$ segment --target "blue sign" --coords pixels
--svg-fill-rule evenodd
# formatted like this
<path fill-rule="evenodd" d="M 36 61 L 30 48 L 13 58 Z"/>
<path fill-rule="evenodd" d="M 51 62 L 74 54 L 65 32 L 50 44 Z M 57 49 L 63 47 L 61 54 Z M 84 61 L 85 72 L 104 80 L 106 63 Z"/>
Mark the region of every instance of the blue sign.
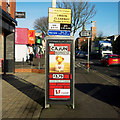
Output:
<path fill-rule="evenodd" d="M 48 35 L 55 35 L 66 36 L 70 36 L 70 31 L 58 31 L 48 30 Z"/>
<path fill-rule="evenodd" d="M 110 41 L 105 41 L 101 40 L 100 39 L 99 44 L 104 43 L 113 43 Z"/>

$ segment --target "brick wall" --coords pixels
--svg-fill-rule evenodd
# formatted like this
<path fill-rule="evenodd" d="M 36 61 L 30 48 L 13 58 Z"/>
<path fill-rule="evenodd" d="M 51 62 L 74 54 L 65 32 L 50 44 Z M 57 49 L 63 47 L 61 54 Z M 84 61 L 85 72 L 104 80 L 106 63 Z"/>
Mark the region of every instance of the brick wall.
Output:
<path fill-rule="evenodd" d="M 6 13 L 7 11 L 7 2 L 2 2 L 2 8 Z M 5 1 L 7 0 L 3 0 Z"/>
<path fill-rule="evenodd" d="M 0 67 L 2 66 L 1 62 L 2 64 L 1 59 L 3 58 L 2 54 L 3 56 L 3 51 L 2 44 L 3 46 L 2 34 L 0 34 Z"/>
<path fill-rule="evenodd" d="M 1 33 L 0 36 L 0 59 L 3 58 L 3 38 L 2 40 L 3 37 Z"/>
<path fill-rule="evenodd" d="M 0 6 L 2 6 L 2 1 L 0 1 Z"/>
<path fill-rule="evenodd" d="M 14 59 L 14 33 L 12 33 L 10 34 L 6 37 L 6 59 Z"/>
<path fill-rule="evenodd" d="M 16 7 L 16 2 L 11 2 L 10 5 L 10 10 L 11 16 L 14 20 L 15 19 L 15 15 Z"/>
<path fill-rule="evenodd" d="M 92 41 L 94 41 L 94 38 L 97 37 L 97 28 L 96 21 L 91 21 L 92 25 L 91 29 L 92 33 Z"/>
<path fill-rule="evenodd" d="M 4 47 L 5 51 L 4 52 L 6 53 L 3 53 L 7 56 L 3 59 L 5 59 L 4 64 L 5 62 L 4 70 L 7 72 L 14 72 L 14 66 L 15 68 L 14 63 L 14 51 L 15 53 L 14 48 L 14 41 L 15 37 L 14 39 L 15 34 L 14 36 L 15 33 L 10 33 L 12 34 L 7 35 L 5 40 L 4 43 L 5 41 L 5 46 Z"/>
<path fill-rule="evenodd" d="M 15 0 L 13 1 L 15 2 L 10 2 L 10 15 L 7 11 L 7 0 L 4 0 L 4 2 L 2 2 L 2 9 L 7 13 L 14 19 L 15 19 L 15 14 L 16 8 L 16 4 Z"/>
<path fill-rule="evenodd" d="M 94 41 L 94 39 L 97 35 L 97 27 L 91 27 L 92 35 L 92 41 Z"/>
<path fill-rule="evenodd" d="M 77 47 L 81 47 L 83 41 L 85 44 L 88 39 L 88 38 L 85 37 L 82 37 L 78 39 L 79 46 Z"/>

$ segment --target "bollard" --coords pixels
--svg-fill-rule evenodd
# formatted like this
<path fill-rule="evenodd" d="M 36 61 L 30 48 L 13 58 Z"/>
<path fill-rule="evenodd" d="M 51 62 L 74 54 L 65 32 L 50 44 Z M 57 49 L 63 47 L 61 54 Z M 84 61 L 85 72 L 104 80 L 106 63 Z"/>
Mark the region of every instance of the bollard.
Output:
<path fill-rule="evenodd" d="M 87 63 L 87 70 L 89 73 L 89 63 Z"/>

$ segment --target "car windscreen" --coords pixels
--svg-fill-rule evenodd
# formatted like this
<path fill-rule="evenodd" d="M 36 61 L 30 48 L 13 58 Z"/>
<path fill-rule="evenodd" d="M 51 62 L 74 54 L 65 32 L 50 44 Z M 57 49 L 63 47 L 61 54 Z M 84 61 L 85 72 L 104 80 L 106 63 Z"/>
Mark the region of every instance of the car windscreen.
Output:
<path fill-rule="evenodd" d="M 101 50 L 106 51 L 112 51 L 112 47 L 110 46 L 105 46 L 101 48 L 103 49 Z"/>
<path fill-rule="evenodd" d="M 108 58 L 120 58 L 119 56 L 111 56 Z"/>

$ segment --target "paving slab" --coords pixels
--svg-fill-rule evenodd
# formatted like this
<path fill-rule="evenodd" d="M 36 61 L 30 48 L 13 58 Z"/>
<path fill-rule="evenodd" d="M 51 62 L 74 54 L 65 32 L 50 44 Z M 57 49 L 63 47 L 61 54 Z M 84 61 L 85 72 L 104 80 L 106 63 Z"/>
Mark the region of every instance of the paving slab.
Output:
<path fill-rule="evenodd" d="M 57 105 L 58 106 L 50 105 L 52 106 L 48 109 L 45 109 L 42 111 L 41 118 L 103 118 L 120 118 L 120 114 L 119 109 L 120 111 L 120 106 L 119 99 L 120 101 L 119 93 L 120 95 L 120 90 L 119 86 L 114 85 L 110 83 L 101 77 L 96 74 L 92 72 L 87 73 L 84 69 L 80 68 L 77 68 L 76 70 L 75 93 L 75 109 L 70 109 L 68 106 L 64 105 L 63 106 Z"/>
<path fill-rule="evenodd" d="M 63 105 L 52 105 L 50 108 L 46 109 L 44 108 L 45 78 L 45 74 L 31 73 L 21 73 L 9 74 L 2 77 L 2 110 L 3 112 L 2 117 L 5 118 L 13 118 L 11 119 L 18 118 L 27 119 L 27 118 L 31 119 L 46 118 L 120 118 L 120 96 L 119 98 L 120 92 L 120 87 L 109 82 L 104 78 L 93 72 L 91 72 L 87 73 L 84 69 L 80 68 L 78 68 L 75 75 L 76 79 L 75 84 L 75 109 L 71 109 L 69 106 Z"/>
<path fill-rule="evenodd" d="M 42 109 L 44 104 L 44 90 L 45 76 L 44 74 L 32 73 L 14 73 L 16 74 L 12 74 L 4 75 L 2 77 L 2 113 L 2 118 L 13 118 L 11 119 L 18 118 L 26 118 L 24 119 L 31 118 L 39 118 Z"/>

